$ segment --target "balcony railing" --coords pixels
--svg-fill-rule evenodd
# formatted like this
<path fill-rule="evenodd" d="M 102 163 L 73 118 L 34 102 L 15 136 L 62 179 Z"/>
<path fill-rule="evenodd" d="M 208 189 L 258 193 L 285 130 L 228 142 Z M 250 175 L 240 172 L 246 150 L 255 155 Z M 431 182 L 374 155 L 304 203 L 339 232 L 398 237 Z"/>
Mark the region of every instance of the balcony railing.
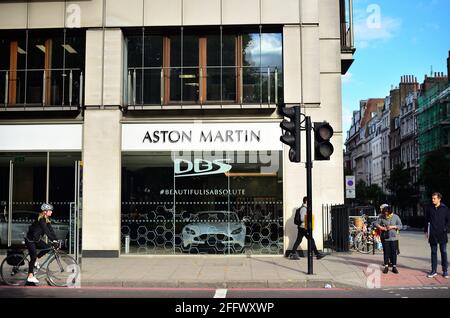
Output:
<path fill-rule="evenodd" d="M 7 70 L 0 70 L 0 105 L 4 104 L 0 109 L 5 111 L 22 109 L 27 110 L 37 110 L 42 107 L 46 110 L 75 110 L 79 108 L 83 105 L 83 92 L 84 82 L 83 73 L 80 69 L 74 68 L 72 69 L 23 69 L 11 71 Z"/>
<path fill-rule="evenodd" d="M 128 68 L 125 84 L 124 104 L 130 106 L 163 106 L 186 105 L 255 105 L 271 107 L 275 107 L 281 97 L 280 92 L 282 87 L 278 68 L 272 67 L 224 66 L 220 67 L 148 67 Z"/>
<path fill-rule="evenodd" d="M 340 5 L 341 37 L 341 47 L 342 51 L 351 51 L 352 53 L 355 51 L 354 40 L 353 16 L 353 0 L 340 0 Z"/>

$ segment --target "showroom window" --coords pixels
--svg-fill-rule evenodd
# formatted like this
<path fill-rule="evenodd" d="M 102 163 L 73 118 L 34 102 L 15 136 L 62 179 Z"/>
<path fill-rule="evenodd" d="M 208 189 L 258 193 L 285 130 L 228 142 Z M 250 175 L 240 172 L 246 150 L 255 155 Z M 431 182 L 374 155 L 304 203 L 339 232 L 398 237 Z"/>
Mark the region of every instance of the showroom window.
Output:
<path fill-rule="evenodd" d="M 54 29 L 56 30 L 49 30 L 0 31 L 0 104 L 5 107 L 12 106 L 80 106 L 82 102 L 82 91 L 85 54 L 85 30 Z"/>
<path fill-rule="evenodd" d="M 49 202 L 54 206 L 53 227 L 58 238 L 66 242 L 66 248 L 73 246 L 75 217 L 74 212 L 77 193 L 75 167 L 81 158 L 81 153 L 75 152 L 37 152 L 17 153 L 1 152 L 0 158 L 0 249 L 5 249 L 9 246 L 23 246 L 23 239 L 30 225 L 37 217 L 42 203 Z"/>
<path fill-rule="evenodd" d="M 205 152 L 124 152 L 122 156 L 122 253 L 129 254 L 263 254 L 283 254 L 283 207 L 282 168 L 281 151 Z"/>
<path fill-rule="evenodd" d="M 276 104 L 282 97 L 282 67 L 282 37 L 281 28 L 257 27 L 244 28 L 218 27 L 204 28 L 186 27 L 169 29 L 145 28 L 137 30 L 125 30 L 127 49 L 127 71 L 124 77 L 125 82 L 124 89 L 125 102 L 129 105 L 197 105 L 208 104 L 212 105 L 233 104 Z"/>

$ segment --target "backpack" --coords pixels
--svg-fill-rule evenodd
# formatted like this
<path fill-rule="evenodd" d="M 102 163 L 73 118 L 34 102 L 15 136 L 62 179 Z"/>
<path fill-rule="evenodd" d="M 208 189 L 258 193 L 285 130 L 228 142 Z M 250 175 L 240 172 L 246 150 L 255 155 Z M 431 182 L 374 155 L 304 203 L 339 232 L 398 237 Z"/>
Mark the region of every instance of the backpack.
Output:
<path fill-rule="evenodd" d="M 302 222 L 301 221 L 301 216 L 300 209 L 302 208 L 298 208 L 297 210 L 296 208 L 296 211 L 294 219 L 294 224 L 298 226 L 300 226 Z"/>

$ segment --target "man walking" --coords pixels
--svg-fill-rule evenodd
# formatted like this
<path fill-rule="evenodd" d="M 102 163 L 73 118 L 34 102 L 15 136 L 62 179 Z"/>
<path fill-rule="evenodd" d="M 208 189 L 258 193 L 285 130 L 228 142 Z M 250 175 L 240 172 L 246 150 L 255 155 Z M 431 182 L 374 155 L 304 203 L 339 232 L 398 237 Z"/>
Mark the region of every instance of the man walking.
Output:
<path fill-rule="evenodd" d="M 309 238 L 308 230 L 306 229 L 305 218 L 307 211 L 307 197 L 304 197 L 302 206 L 298 209 L 296 211 L 294 222 L 297 226 L 298 230 L 297 238 L 292 248 L 292 252 L 289 257 L 293 260 L 298 260 L 299 258 L 297 250 L 303 239 L 303 237 Z M 326 255 L 318 251 L 313 237 L 312 239 L 312 249 L 318 260 L 326 256 Z"/>
<path fill-rule="evenodd" d="M 449 279 L 448 270 L 447 246 L 448 240 L 448 229 L 450 225 L 450 212 L 447 206 L 441 203 L 442 196 L 439 192 L 432 193 L 432 205 L 427 208 L 425 212 L 425 223 L 424 232 L 425 232 L 431 247 L 431 257 L 432 269 L 430 273 L 427 277 L 430 278 L 437 276 L 437 249 L 439 244 L 442 263 L 443 277 Z"/>

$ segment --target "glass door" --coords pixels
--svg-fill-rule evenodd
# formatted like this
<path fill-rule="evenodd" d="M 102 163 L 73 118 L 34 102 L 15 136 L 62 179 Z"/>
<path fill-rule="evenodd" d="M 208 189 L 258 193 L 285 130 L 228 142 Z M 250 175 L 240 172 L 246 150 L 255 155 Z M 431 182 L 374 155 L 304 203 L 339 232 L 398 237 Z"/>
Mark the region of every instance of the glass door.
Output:
<path fill-rule="evenodd" d="M 75 223 L 71 212 L 77 210 L 80 218 L 81 198 L 77 189 L 81 187 L 81 171 L 74 177 L 73 172 L 74 162 L 80 164 L 78 160 L 81 157 L 79 153 L 2 153 L 0 157 L 0 249 L 4 249 L 23 245 L 25 236 L 31 223 L 37 219 L 41 204 L 47 201 L 54 206 L 54 213 L 52 217 L 52 226 L 58 239 L 66 241 L 67 249 L 69 244 L 71 222 L 80 225 L 82 221 Z"/>
<path fill-rule="evenodd" d="M 12 162 L 10 158 L 0 157 L 0 249 L 6 249 L 8 246 L 8 242 L 9 234 L 8 236 L 9 225 L 11 206 L 10 207 L 11 199 L 11 187 L 10 185 L 12 180 L 11 177 Z"/>
<path fill-rule="evenodd" d="M 41 204 L 47 201 L 47 153 L 27 153 L 25 154 L 14 154 L 10 160 L 9 211 L 7 221 L 8 224 L 7 247 L 22 246 L 29 227 L 35 219 L 37 219 Z"/>

